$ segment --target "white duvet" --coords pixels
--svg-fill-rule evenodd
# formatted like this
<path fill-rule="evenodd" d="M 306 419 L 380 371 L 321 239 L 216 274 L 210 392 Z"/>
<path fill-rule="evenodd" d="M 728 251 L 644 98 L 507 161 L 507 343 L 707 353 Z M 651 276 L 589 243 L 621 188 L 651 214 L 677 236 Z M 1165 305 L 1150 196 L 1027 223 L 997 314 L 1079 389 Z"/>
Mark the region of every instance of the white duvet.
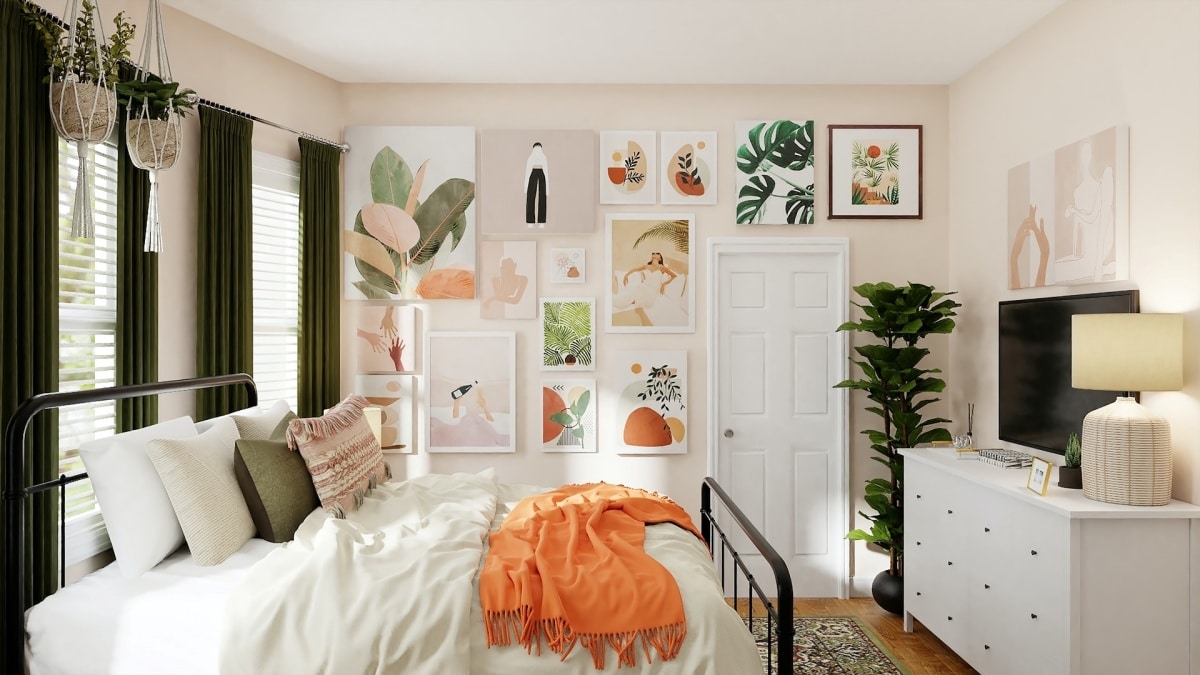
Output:
<path fill-rule="evenodd" d="M 493 675 L 579 675 L 596 672 L 586 650 L 577 649 L 562 663 L 555 654 L 529 655 L 520 647 L 486 647 L 477 584 L 488 535 L 518 500 L 537 489 L 498 485 L 489 475 L 428 475 L 379 487 L 351 517 L 338 521 L 317 510 L 301 525 L 294 542 L 272 549 L 259 562 L 238 564 L 202 586 L 157 583 L 140 585 L 134 599 L 119 598 L 129 582 L 111 574 L 105 583 L 91 577 L 56 594 L 30 612 L 34 673 L 223 673 L 227 675 L 276 673 Z M 682 652 L 673 661 L 620 669 L 621 673 L 675 675 L 749 675 L 763 672 L 755 646 L 739 617 L 725 604 L 704 546 L 692 535 L 673 525 L 648 526 L 645 549 L 675 575 L 683 597 L 688 633 Z M 92 624 L 99 629 L 135 605 L 156 611 L 124 617 L 126 626 L 143 626 L 146 644 L 139 644 L 137 631 L 121 631 L 118 645 L 103 639 L 79 640 Z M 83 620 L 73 620 L 74 636 L 63 637 L 59 622 L 77 613 L 83 603 L 93 608 Z M 197 588 L 208 591 L 202 605 L 203 630 L 193 630 Z M 168 648 L 150 643 L 172 635 Z M 54 648 L 69 643 L 77 646 L 66 654 Z M 605 672 L 618 672 L 614 658 Z M 178 594 L 180 587 L 192 589 L 188 596 Z"/>

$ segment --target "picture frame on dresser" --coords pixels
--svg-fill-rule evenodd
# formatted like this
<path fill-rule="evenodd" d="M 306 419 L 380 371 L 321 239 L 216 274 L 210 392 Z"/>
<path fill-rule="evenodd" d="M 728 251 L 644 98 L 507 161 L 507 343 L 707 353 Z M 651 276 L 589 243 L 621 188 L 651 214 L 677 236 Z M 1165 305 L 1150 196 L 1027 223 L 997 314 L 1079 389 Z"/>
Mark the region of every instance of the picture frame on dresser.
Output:
<path fill-rule="evenodd" d="M 1049 485 L 1051 472 L 1051 463 L 1036 457 L 1033 457 L 1031 463 L 1029 475 L 1028 475 L 1026 487 L 1040 496 L 1045 496 Z"/>

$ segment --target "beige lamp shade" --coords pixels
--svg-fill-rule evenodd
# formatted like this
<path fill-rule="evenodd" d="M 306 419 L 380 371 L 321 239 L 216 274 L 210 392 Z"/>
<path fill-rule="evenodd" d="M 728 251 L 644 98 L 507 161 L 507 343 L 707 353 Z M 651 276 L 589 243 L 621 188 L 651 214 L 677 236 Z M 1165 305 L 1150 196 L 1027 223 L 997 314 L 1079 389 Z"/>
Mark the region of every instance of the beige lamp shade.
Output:
<path fill-rule="evenodd" d="M 1183 331 L 1182 316 L 1177 314 L 1154 314 L 1129 313 L 1125 314 L 1077 314 L 1072 317 L 1072 386 L 1079 389 L 1114 391 L 1169 391 L 1182 389 Z"/>
<path fill-rule="evenodd" d="M 1169 422 L 1140 404 L 1131 397 L 1118 397 L 1116 402 L 1090 412 L 1082 424 L 1081 461 L 1084 497 L 1098 501 L 1135 506 L 1155 506 L 1168 503 L 1171 498 L 1173 469 Z M 1126 392 L 1179 390 L 1182 386 L 1183 332 L 1180 314 L 1081 314 L 1072 317 L 1072 384 L 1075 388 Z"/>

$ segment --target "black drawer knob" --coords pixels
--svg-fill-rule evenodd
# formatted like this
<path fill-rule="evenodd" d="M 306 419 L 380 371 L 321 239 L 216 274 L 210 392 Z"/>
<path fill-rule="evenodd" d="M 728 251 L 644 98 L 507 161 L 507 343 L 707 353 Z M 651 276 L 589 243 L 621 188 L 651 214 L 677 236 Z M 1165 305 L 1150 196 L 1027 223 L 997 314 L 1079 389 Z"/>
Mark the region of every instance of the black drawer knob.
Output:
<path fill-rule="evenodd" d="M 984 531 L 985 533 L 989 533 L 990 532 L 990 528 L 988 527 L 984 527 Z"/>
<path fill-rule="evenodd" d="M 1031 613 L 1031 619 L 1036 619 L 1039 617 L 1035 614 Z"/>
<path fill-rule="evenodd" d="M 985 644 L 984 647 L 985 650 L 990 650 L 990 645 Z"/>
<path fill-rule="evenodd" d="M 950 566 L 954 565 L 953 564 L 953 562 L 951 561 L 947 561 L 947 565 Z"/>
<path fill-rule="evenodd" d="M 917 596 L 921 596 L 922 594 L 922 592 L 918 591 L 916 593 Z"/>
<path fill-rule="evenodd" d="M 922 542 L 918 541 L 916 543 L 917 547 L 918 546 L 922 545 Z"/>
<path fill-rule="evenodd" d="M 952 509 L 948 509 L 947 512 L 949 514 L 953 514 L 953 510 Z"/>
<path fill-rule="evenodd" d="M 922 495 L 918 494 L 916 495 L 916 499 L 921 499 L 922 497 Z"/>
<path fill-rule="evenodd" d="M 1033 557 L 1034 556 L 1038 555 L 1038 552 L 1035 550 L 1031 550 L 1030 553 Z"/>
<path fill-rule="evenodd" d="M 984 586 L 985 590 L 990 589 L 990 584 L 984 584 Z"/>
<path fill-rule="evenodd" d="M 948 616 L 947 619 L 948 621 L 952 621 L 953 619 L 953 617 L 952 616 Z"/>

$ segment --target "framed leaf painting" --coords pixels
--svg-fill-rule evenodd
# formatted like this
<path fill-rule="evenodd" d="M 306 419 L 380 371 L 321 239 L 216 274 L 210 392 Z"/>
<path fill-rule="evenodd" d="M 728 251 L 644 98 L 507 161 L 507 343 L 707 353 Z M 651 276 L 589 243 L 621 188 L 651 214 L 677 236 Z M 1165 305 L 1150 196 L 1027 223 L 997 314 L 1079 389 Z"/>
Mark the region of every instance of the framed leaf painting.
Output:
<path fill-rule="evenodd" d="M 709 205 L 717 203 L 717 134 L 713 132 L 665 132 L 660 133 L 661 163 L 661 204 L 696 204 Z"/>
<path fill-rule="evenodd" d="M 622 437 L 615 444 L 620 454 L 686 454 L 688 429 L 687 410 L 687 352 L 683 350 L 623 350 L 616 353 L 618 365 L 616 421 Z"/>
<path fill-rule="evenodd" d="M 583 371 L 595 370 L 595 301 L 590 298 L 541 298 L 543 331 L 542 370 Z"/>
<path fill-rule="evenodd" d="M 814 202 L 815 191 L 814 144 L 814 121 L 775 120 L 771 121 L 740 121 L 735 124 L 736 154 L 736 224 L 811 224 L 815 221 Z"/>
<path fill-rule="evenodd" d="M 890 219 L 922 219 L 922 125 L 829 125 L 829 218 Z"/>
<path fill-rule="evenodd" d="M 347 126 L 344 139 L 352 146 L 345 163 L 345 200 L 346 230 L 343 236 L 346 299 L 396 300 L 411 299 L 475 299 L 475 132 L 473 127 Z"/>
<path fill-rule="evenodd" d="M 544 379 L 542 383 L 542 452 L 597 452 L 596 380 Z"/>
<path fill-rule="evenodd" d="M 600 133 L 599 200 L 601 204 L 655 204 L 657 200 L 656 190 L 657 186 L 656 164 L 657 160 L 656 133 L 652 131 L 606 131 Z"/>

